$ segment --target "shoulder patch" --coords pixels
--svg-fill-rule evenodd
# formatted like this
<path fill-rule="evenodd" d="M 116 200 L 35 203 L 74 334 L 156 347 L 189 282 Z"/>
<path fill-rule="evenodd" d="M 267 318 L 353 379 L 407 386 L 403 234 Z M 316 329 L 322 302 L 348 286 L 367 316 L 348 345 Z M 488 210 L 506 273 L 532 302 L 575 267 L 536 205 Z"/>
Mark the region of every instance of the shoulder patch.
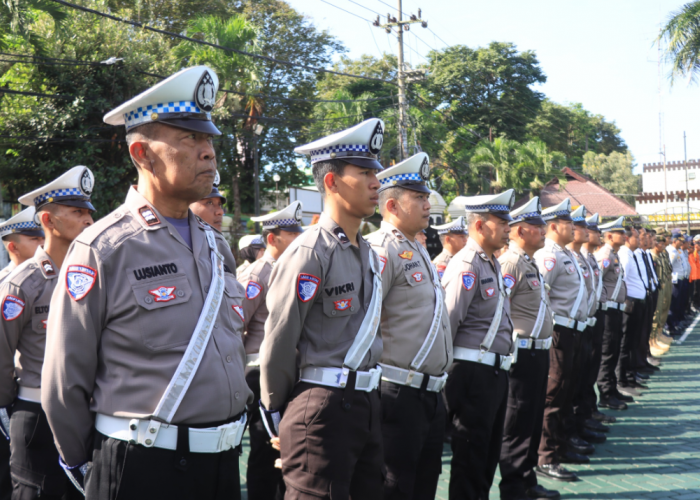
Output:
<path fill-rule="evenodd" d="M 548 257 L 544 259 L 544 267 L 549 271 L 550 271 L 555 268 L 556 262 L 556 258 L 554 257 Z"/>
<path fill-rule="evenodd" d="M 24 310 L 25 306 L 25 302 L 21 299 L 15 296 L 11 295 L 7 295 L 4 299 L 2 305 L 2 315 L 5 321 L 11 321 L 17 319 L 21 315 Z"/>
<path fill-rule="evenodd" d="M 476 282 L 476 277 L 475 273 L 471 272 L 465 272 L 463 273 L 462 274 L 462 282 L 464 289 L 468 291 L 473 289 L 474 286 Z"/>
<path fill-rule="evenodd" d="M 444 273 L 447 266 L 444 264 L 437 264 L 436 267 L 436 268 L 440 281 L 443 277 Z"/>
<path fill-rule="evenodd" d="M 314 298 L 320 285 L 320 280 L 318 277 L 304 273 L 299 273 L 297 281 L 297 295 L 302 302 L 308 302 Z"/>
<path fill-rule="evenodd" d="M 411 260 L 413 256 L 413 252 L 411 251 L 405 250 L 397 255 L 402 259 Z"/>
<path fill-rule="evenodd" d="M 246 287 L 246 297 L 248 300 L 252 300 L 256 298 L 261 294 L 262 288 L 260 284 L 254 281 L 249 281 Z"/>
<path fill-rule="evenodd" d="M 94 285 L 97 277 L 97 271 L 88 266 L 80 265 L 69 265 L 67 269 L 66 278 L 66 287 L 73 300 L 79 301 L 85 297 L 90 292 Z"/>
<path fill-rule="evenodd" d="M 510 274 L 504 274 L 503 277 L 503 281 L 507 288 L 511 289 L 515 286 L 516 282 L 516 281 L 515 277 Z"/>
<path fill-rule="evenodd" d="M 602 262 L 603 268 L 607 268 L 609 267 L 611 263 L 610 259 L 606 258 L 602 260 Z"/>

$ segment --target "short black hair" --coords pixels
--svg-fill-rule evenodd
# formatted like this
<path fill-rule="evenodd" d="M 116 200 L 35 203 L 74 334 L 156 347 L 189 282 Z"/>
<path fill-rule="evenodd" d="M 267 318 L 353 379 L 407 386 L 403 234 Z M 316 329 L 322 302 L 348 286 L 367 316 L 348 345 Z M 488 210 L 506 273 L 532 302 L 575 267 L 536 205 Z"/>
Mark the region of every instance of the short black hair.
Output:
<path fill-rule="evenodd" d="M 266 246 L 268 243 L 268 235 L 272 234 L 276 236 L 280 236 L 281 229 L 279 228 L 276 228 L 272 229 L 264 229 L 262 232 L 262 238 Z"/>
<path fill-rule="evenodd" d="M 324 179 L 327 173 L 332 173 L 341 176 L 343 175 L 345 166 L 348 164 L 344 161 L 333 159 L 321 161 L 312 165 L 312 172 L 315 183 L 318 190 L 322 195 L 325 195 L 325 190 Z"/>
<path fill-rule="evenodd" d="M 378 199 L 378 205 L 380 213 L 382 216 L 384 215 L 385 205 L 388 199 L 392 198 L 393 199 L 398 200 L 406 193 L 410 191 L 410 190 L 400 186 L 393 186 L 379 192 Z"/>

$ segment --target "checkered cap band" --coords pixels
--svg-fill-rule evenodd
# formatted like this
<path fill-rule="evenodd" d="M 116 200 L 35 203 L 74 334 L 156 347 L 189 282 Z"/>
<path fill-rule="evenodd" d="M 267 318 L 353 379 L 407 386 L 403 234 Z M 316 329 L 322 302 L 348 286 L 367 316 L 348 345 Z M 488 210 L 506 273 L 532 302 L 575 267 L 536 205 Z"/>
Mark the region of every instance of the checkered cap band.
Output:
<path fill-rule="evenodd" d="M 488 204 L 484 205 L 466 205 L 465 207 L 466 211 L 471 212 L 509 212 L 510 208 L 506 205 Z"/>
<path fill-rule="evenodd" d="M 196 104 L 194 101 L 174 101 L 176 102 L 160 103 L 137 108 L 137 109 L 124 114 L 126 128 L 130 128 L 144 123 L 155 121 L 150 117 L 154 113 L 160 114 L 175 113 L 204 113 Z M 205 113 L 209 121 L 211 118 L 210 113 Z"/>
<path fill-rule="evenodd" d="M 76 188 L 67 188 L 63 189 L 53 190 L 34 198 L 34 204 L 38 205 L 50 198 L 59 198 L 71 196 L 81 196 L 87 198 L 81 190 Z"/>
<path fill-rule="evenodd" d="M 460 231 L 464 232 L 465 230 L 465 226 L 457 225 L 450 227 L 446 229 L 442 229 L 437 231 L 437 234 L 446 234 L 450 232 L 456 231 Z"/>
<path fill-rule="evenodd" d="M 380 185 L 383 186 L 391 184 L 394 182 L 409 180 L 420 182 L 424 181 L 420 175 L 421 174 L 412 173 L 410 174 L 400 174 L 388 177 L 380 180 Z"/>
<path fill-rule="evenodd" d="M 326 160 L 331 158 L 331 153 L 359 152 L 364 153 L 370 153 L 368 145 L 348 144 L 339 144 L 329 147 L 316 150 L 311 150 L 310 156 L 312 162 Z"/>
<path fill-rule="evenodd" d="M 541 217 L 541 216 L 540 212 L 531 212 L 527 213 L 521 214 L 513 218 L 513 222 L 520 221 L 524 221 L 522 220 L 533 218 L 537 218 Z"/>
<path fill-rule="evenodd" d="M 578 222 L 585 221 L 585 217 L 575 217 L 571 219 L 575 222 Z"/>
<path fill-rule="evenodd" d="M 277 219 L 279 220 L 274 220 L 263 222 L 263 229 L 272 229 L 284 227 L 295 226 L 300 226 L 300 222 L 295 219 Z"/>
<path fill-rule="evenodd" d="M 557 217 L 562 216 L 570 215 L 570 212 L 566 210 L 560 210 L 562 211 L 558 211 L 546 214 L 547 215 L 543 214 L 542 217 L 545 220 L 549 220 Z"/>
<path fill-rule="evenodd" d="M 0 227 L 0 232 L 8 232 L 25 230 L 32 229 L 38 229 L 39 227 L 34 222 L 29 221 L 23 222 L 13 224 L 6 226 Z"/>

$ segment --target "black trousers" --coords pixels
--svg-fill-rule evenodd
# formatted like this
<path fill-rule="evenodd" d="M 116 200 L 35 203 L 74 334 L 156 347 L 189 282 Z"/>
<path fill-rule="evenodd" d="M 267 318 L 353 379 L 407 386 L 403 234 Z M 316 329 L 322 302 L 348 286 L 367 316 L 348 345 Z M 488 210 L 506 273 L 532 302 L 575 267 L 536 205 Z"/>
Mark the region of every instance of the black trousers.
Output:
<path fill-rule="evenodd" d="M 453 453 L 449 489 L 449 500 L 488 500 L 490 488 L 499 462 L 507 403 L 509 373 L 496 367 L 474 362 L 457 360 L 451 366 L 445 389 L 445 396 L 448 414 L 455 427 L 451 443 Z"/>
<path fill-rule="evenodd" d="M 596 325 L 591 328 L 590 326 L 582 333 L 578 358 L 578 375 L 575 379 L 574 395 L 572 400 L 573 412 L 573 429 L 571 425 L 567 425 L 567 433 L 570 437 L 578 432 L 584 427 L 586 419 L 590 418 L 593 410 L 590 405 L 590 401 L 589 390 L 595 391 L 590 383 L 593 348 L 593 337 L 592 330 L 597 329 L 598 324 L 596 319 Z"/>
<path fill-rule="evenodd" d="M 550 356 L 550 362 L 549 375 L 543 421 L 543 430 L 539 450 L 539 464 L 546 464 L 559 463 L 561 457 L 567 450 L 567 440 L 573 431 L 573 399 L 580 369 L 579 364 L 580 347 L 583 336 L 588 334 L 573 329 L 555 325 L 552 337 L 553 342 L 549 352 Z"/>
<path fill-rule="evenodd" d="M 245 373 L 247 383 L 254 394 L 254 401 L 248 408 L 250 451 L 246 475 L 247 483 L 248 500 L 283 500 L 285 488 L 281 470 L 274 467 L 275 460 L 280 458 L 280 453 L 271 446 L 269 437 L 261 418 L 258 402 L 260 398 L 260 372 L 259 367 L 247 367 Z"/>
<path fill-rule="evenodd" d="M 684 292 L 684 280 L 678 280 L 673 286 L 671 304 L 667 321 L 668 327 L 671 333 L 676 333 L 676 331 L 678 324 L 684 317 L 682 304 Z"/>
<path fill-rule="evenodd" d="M 633 299 L 628 297 L 622 319 L 622 335 L 620 353 L 616 370 L 617 381 L 621 385 L 625 385 L 634 381 L 634 373 L 636 370 L 636 355 L 637 349 L 644 326 L 646 315 L 645 309 L 650 306 L 645 299 Z"/>
<path fill-rule="evenodd" d="M 644 318 L 642 324 L 643 328 L 636 349 L 636 359 L 635 368 L 639 370 L 647 365 L 646 357 L 650 356 L 649 344 L 653 322 L 653 318 L 658 302 L 659 289 L 649 294 L 647 298 L 647 305 L 644 309 Z"/>
<path fill-rule="evenodd" d="M 590 340 L 590 357 L 586 366 L 584 363 L 583 380 L 579 390 L 578 406 L 575 402 L 574 410 L 576 415 L 580 414 L 586 418 L 591 417 L 593 412 L 598 411 L 597 402 L 597 395 L 595 389 L 596 382 L 599 373 L 601 362 L 603 338 L 605 325 L 606 311 L 598 310 L 596 313 L 596 323 L 594 327 L 590 327 L 586 330 Z"/>
<path fill-rule="evenodd" d="M 12 490 L 12 485 L 10 473 L 10 444 L 1 433 L 0 435 L 0 500 L 9 500 Z"/>
<path fill-rule="evenodd" d="M 385 483 L 384 500 L 434 500 L 442 467 L 442 454 L 446 411 L 441 393 L 432 392 L 387 382 L 381 382 L 382 432 L 385 464 L 387 473 Z"/>
<path fill-rule="evenodd" d="M 39 403 L 17 400 L 14 406 L 10 421 L 11 449 L 10 467 L 12 478 L 12 500 L 79 498 L 83 495 L 76 490 L 59 464 L 59 455 L 46 416 Z"/>
<path fill-rule="evenodd" d="M 700 308 L 700 280 L 695 280 L 692 282 L 693 286 L 693 296 L 692 305 L 696 308 Z"/>
<path fill-rule="evenodd" d="M 111 438 L 96 432 L 91 465 L 85 478 L 86 500 L 151 500 L 155 499 L 182 500 L 203 499 L 220 500 L 240 500 L 239 449 L 233 449 L 219 453 L 193 453 L 157 448 L 150 448 Z"/>
<path fill-rule="evenodd" d="M 549 370 L 549 350 L 523 349 L 518 351 L 517 362 L 510 368 L 508 397 L 499 465 L 501 474 L 500 491 L 501 500 L 524 499 L 526 490 L 538 485 L 534 469 L 538 460 L 538 450 L 540 442 Z"/>
<path fill-rule="evenodd" d="M 617 377 L 615 372 L 620 354 L 620 345 L 622 334 L 622 312 L 615 309 L 607 309 L 605 316 L 601 352 L 601 361 L 597 381 L 600 397 L 607 398 L 617 395 Z"/>

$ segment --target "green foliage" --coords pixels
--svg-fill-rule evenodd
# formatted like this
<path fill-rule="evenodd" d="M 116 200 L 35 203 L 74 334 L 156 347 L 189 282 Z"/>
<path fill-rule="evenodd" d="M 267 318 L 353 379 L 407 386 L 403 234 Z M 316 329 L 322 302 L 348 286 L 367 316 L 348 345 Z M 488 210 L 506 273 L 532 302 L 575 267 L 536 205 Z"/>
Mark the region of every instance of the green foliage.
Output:
<path fill-rule="evenodd" d="M 672 14 L 666 24 L 662 28 L 656 42 L 665 45 L 665 55 L 672 67 L 670 75 L 672 84 L 678 77 L 685 77 L 696 83 L 700 68 L 700 1 L 695 0 L 686 4 L 678 11 Z"/>
<path fill-rule="evenodd" d="M 612 192 L 617 196 L 622 198 L 630 204 L 634 205 L 634 194 L 639 193 L 639 175 L 633 174 L 634 162 L 632 155 L 628 152 L 624 153 L 614 152 L 608 155 L 589 152 L 584 155 L 583 169 L 583 173 L 589 176 L 594 180 Z"/>

